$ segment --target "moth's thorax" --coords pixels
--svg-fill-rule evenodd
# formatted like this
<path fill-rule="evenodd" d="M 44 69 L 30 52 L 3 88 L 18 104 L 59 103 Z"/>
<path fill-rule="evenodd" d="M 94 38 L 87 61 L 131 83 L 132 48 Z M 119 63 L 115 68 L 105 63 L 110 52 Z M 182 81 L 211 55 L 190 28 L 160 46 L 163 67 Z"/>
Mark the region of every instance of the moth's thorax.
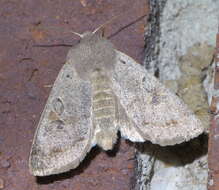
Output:
<path fill-rule="evenodd" d="M 110 83 L 108 78 L 106 76 L 102 75 L 101 71 L 96 70 L 98 71 L 93 72 L 92 75 L 92 81 L 91 79 L 92 87 L 92 110 L 93 114 L 92 115 L 93 124 L 95 128 L 95 131 L 96 143 L 105 150 L 111 150 L 117 139 L 117 132 L 118 128 L 117 128 L 115 120 L 116 120 L 116 106 L 115 97 L 110 87 Z"/>
<path fill-rule="evenodd" d="M 87 32 L 81 40 L 81 42 L 70 50 L 67 56 L 67 62 L 73 64 L 80 78 L 87 80 L 91 78 L 91 74 L 96 70 L 98 69 L 104 71 L 108 71 L 105 73 L 111 73 L 114 71 L 115 57 L 115 51 L 113 46 L 111 42 L 104 38 L 96 34 L 94 34 Z"/>

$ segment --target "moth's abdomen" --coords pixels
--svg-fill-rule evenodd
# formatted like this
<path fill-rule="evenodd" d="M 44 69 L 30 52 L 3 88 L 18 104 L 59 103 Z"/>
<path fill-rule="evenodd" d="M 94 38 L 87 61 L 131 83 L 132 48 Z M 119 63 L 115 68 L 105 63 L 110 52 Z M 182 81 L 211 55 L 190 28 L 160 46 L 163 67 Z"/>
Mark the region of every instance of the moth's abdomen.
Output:
<path fill-rule="evenodd" d="M 117 129 L 115 120 L 116 106 L 115 101 L 115 97 L 111 88 L 110 87 L 109 81 L 107 77 L 103 76 L 99 71 L 95 71 L 92 76 L 92 105 L 93 119 L 93 123 L 95 127 L 97 144 L 103 148 L 104 150 L 108 150 L 112 149 L 113 145 L 116 141 L 117 137 Z"/>

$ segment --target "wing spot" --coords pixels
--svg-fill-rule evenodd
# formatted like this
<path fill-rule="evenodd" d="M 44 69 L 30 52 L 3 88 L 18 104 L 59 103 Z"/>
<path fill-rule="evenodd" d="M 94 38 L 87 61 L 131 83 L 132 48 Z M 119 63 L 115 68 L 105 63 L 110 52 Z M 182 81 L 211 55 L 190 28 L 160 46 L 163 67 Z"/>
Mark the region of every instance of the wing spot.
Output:
<path fill-rule="evenodd" d="M 59 98 L 57 98 L 53 100 L 52 104 L 55 112 L 60 115 L 62 114 L 64 110 L 64 106 L 62 100 Z"/>
<path fill-rule="evenodd" d="M 63 152 L 62 148 L 60 147 L 53 147 L 51 151 L 52 155 L 54 153 L 59 153 Z"/>
<path fill-rule="evenodd" d="M 143 126 L 148 125 L 151 123 L 147 121 L 143 121 L 142 124 Z"/>
<path fill-rule="evenodd" d="M 55 120 L 57 121 L 52 121 L 51 123 L 51 127 L 56 129 L 60 130 L 64 128 L 64 122 L 60 120 Z"/>
<path fill-rule="evenodd" d="M 156 94 L 154 94 L 152 98 L 151 104 L 152 103 L 153 105 L 157 105 L 160 104 L 160 97 Z"/>
<path fill-rule="evenodd" d="M 34 156 L 34 155 L 38 155 L 41 151 L 41 150 L 37 144 L 34 144 L 32 147 L 31 155 Z"/>
<path fill-rule="evenodd" d="M 124 60 L 120 59 L 121 63 L 126 64 L 126 62 Z"/>
<path fill-rule="evenodd" d="M 54 121 L 54 120 L 58 120 L 59 118 L 56 112 L 52 111 L 51 110 L 48 116 L 48 119 Z"/>
<path fill-rule="evenodd" d="M 175 120 L 169 120 L 171 121 L 167 122 L 166 123 L 167 126 L 172 125 L 177 125 L 179 123 Z"/>
<path fill-rule="evenodd" d="M 68 74 L 67 73 L 66 78 L 70 78 L 72 77 Z"/>

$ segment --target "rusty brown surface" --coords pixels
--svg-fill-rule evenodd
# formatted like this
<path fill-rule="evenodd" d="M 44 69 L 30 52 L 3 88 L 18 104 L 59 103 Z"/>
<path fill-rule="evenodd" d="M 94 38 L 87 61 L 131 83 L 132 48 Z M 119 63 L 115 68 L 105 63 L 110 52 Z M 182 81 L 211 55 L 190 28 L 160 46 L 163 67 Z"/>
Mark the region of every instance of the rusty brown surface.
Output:
<path fill-rule="evenodd" d="M 217 90 L 219 89 L 219 65 L 216 64 L 215 67 L 214 85 L 214 89 Z M 211 104 L 210 108 L 212 112 L 216 114 L 217 110 L 217 104 L 219 101 L 219 97 L 215 96 L 214 97 L 213 95 Z M 216 41 L 215 59 L 215 63 L 219 63 L 219 34 L 217 34 Z"/>
<path fill-rule="evenodd" d="M 211 125 L 209 139 L 209 148 L 208 155 L 209 173 L 208 186 L 208 190 L 218 190 L 219 188 L 219 150 L 219 127 L 218 108 L 217 104 L 219 103 L 219 97 L 215 96 L 213 96 L 211 106 L 211 110 L 214 114 Z M 215 57 L 215 68 L 214 89 L 217 90 L 219 89 L 219 64 L 218 66 L 219 60 L 219 34 L 217 34 L 216 50 Z"/>
<path fill-rule="evenodd" d="M 28 168 L 28 158 L 35 129 L 44 106 L 50 91 L 49 85 L 53 83 L 60 69 L 64 63 L 67 52 L 70 47 L 33 47 L 33 45 L 40 44 L 48 45 L 65 43 L 74 45 L 78 42 L 78 38 L 69 32 L 73 31 L 81 33 L 87 30 L 92 30 L 109 20 L 114 16 L 121 15 L 111 24 L 107 26 L 106 31 L 109 35 L 116 34 L 111 37 L 111 41 L 116 45 L 114 46 L 139 61 L 143 60 L 143 54 L 144 40 L 143 42 L 145 19 L 135 22 L 134 21 L 147 12 L 147 6 L 146 1 L 142 0 L 133 1 L 129 0 L 76 0 L 72 1 L 66 0 L 40 0 L 36 1 L 32 0 L 2 0 L 0 3 L 0 189 L 13 190 L 63 190 L 68 189 L 81 190 L 85 189 L 94 190 L 123 190 L 130 189 L 134 173 L 134 146 L 122 140 L 115 148 L 113 152 L 108 154 L 97 148 L 92 150 L 78 168 L 69 172 L 59 175 L 46 177 L 36 178 L 29 173 Z M 116 32 L 122 29 L 119 33 Z"/>

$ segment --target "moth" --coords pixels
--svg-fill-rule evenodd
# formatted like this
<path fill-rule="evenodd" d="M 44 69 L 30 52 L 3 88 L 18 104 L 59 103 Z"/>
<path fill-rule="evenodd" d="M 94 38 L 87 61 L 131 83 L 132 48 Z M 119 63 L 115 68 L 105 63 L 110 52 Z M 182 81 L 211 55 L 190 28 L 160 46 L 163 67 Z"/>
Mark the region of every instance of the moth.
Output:
<path fill-rule="evenodd" d="M 162 146 L 178 144 L 200 135 L 204 130 L 200 121 L 188 107 L 174 94 L 160 83 L 154 76 L 150 74 L 139 64 L 129 56 L 115 49 L 112 43 L 101 35 L 95 32 L 86 32 L 81 35 L 80 43 L 69 50 L 66 61 L 55 81 L 36 130 L 31 150 L 29 162 L 30 172 L 36 176 L 43 176 L 61 173 L 76 168 L 90 150 L 96 145 L 100 146 L 105 151 L 112 149 L 117 140 L 117 134 L 119 130 L 122 137 L 134 142 L 140 142 L 149 141 Z"/>

